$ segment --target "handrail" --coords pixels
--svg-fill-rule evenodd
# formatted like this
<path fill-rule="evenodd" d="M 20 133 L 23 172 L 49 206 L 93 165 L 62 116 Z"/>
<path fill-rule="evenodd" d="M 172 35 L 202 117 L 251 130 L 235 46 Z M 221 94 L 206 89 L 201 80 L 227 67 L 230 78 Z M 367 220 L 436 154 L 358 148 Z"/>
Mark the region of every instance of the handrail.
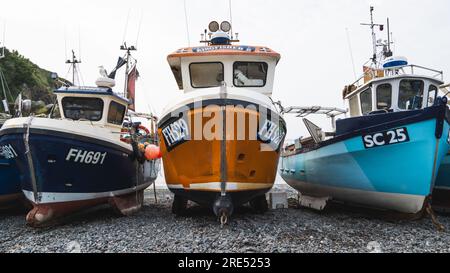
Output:
<path fill-rule="evenodd" d="M 325 115 L 330 118 L 333 118 L 340 115 L 345 114 L 349 111 L 333 107 L 311 106 L 306 107 L 298 106 L 291 106 L 284 108 L 282 114 L 296 114 L 298 118 L 299 117 L 305 117 L 312 114 L 320 114 Z"/>
<path fill-rule="evenodd" d="M 418 65 L 412 64 L 410 64 L 399 68 L 387 69 L 375 68 L 373 69 L 383 70 L 385 73 L 384 77 L 376 77 L 376 76 L 372 79 L 381 79 L 389 77 L 390 76 L 407 75 L 409 74 L 404 71 L 405 68 L 410 68 L 411 72 L 410 74 L 412 75 L 428 77 L 429 78 L 438 79 L 442 81 L 444 80 L 444 72 L 439 70 L 434 69 Z M 356 80 L 349 85 L 352 86 L 356 86 L 357 89 L 367 84 L 367 82 L 361 83 L 360 82 L 369 73 L 367 72 L 366 72 Z M 414 68 L 417 68 L 431 72 L 432 72 L 437 74 L 431 75 L 420 75 L 415 72 Z M 385 75 L 389 72 L 394 72 L 397 74 L 389 75 Z"/>

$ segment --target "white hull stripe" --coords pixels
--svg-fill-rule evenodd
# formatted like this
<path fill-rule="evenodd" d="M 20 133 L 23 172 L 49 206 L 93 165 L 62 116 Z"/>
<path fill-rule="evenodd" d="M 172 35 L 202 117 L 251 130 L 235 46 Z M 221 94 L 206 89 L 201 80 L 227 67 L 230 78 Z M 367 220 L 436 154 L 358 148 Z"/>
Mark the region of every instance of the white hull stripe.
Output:
<path fill-rule="evenodd" d="M 127 194 L 144 189 L 150 186 L 154 181 L 142 184 L 137 187 L 129 188 L 121 190 L 104 192 L 96 193 L 58 193 L 42 192 L 40 193 L 42 197 L 39 204 L 52 203 L 56 203 L 69 202 L 90 200 L 104 198 L 113 197 Z M 23 190 L 23 192 L 27 199 L 34 203 L 36 203 L 33 192 L 29 191 Z"/>
<path fill-rule="evenodd" d="M 189 187 L 185 187 L 181 184 L 167 184 L 168 189 L 176 189 L 193 190 L 216 191 L 221 191 L 221 186 L 222 182 L 210 182 L 206 183 L 191 183 Z M 227 191 L 250 190 L 254 190 L 271 188 L 273 185 L 273 183 L 268 183 L 236 182 L 226 182 L 226 189 Z"/>
<path fill-rule="evenodd" d="M 382 209 L 393 210 L 405 213 L 417 213 L 422 209 L 426 196 L 402 194 L 360 190 L 345 188 L 332 187 L 297 181 L 287 181 L 289 185 L 297 190 L 302 194 L 309 196 L 322 197 L 330 197 L 331 199 L 343 201 L 354 204 L 364 205 L 370 207 L 376 207 Z"/>

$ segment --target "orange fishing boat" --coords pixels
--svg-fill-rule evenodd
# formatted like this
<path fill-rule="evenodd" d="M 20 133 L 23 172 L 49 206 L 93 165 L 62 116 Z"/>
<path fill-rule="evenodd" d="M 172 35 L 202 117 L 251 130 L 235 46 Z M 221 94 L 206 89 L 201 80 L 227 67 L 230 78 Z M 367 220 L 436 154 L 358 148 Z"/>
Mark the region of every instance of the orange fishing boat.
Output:
<path fill-rule="evenodd" d="M 281 55 L 266 47 L 257 46 L 235 45 L 239 40 L 233 38 L 230 24 L 226 21 L 219 24 L 214 21 L 209 24 L 210 32 L 202 34 L 202 42 L 205 46 L 182 48 L 168 56 L 168 61 L 179 88 L 184 92 L 182 98 L 172 103 L 165 109 L 158 126 L 161 144 L 166 182 L 168 187 L 175 195 L 172 210 L 176 214 L 184 214 L 188 199 L 202 205 L 212 207 L 214 212 L 223 222 L 233 212 L 233 208 L 248 202 L 256 211 L 265 212 L 268 207 L 265 195 L 272 187 L 275 180 L 280 150 L 286 134 L 286 125 L 271 98 L 276 67 Z"/>

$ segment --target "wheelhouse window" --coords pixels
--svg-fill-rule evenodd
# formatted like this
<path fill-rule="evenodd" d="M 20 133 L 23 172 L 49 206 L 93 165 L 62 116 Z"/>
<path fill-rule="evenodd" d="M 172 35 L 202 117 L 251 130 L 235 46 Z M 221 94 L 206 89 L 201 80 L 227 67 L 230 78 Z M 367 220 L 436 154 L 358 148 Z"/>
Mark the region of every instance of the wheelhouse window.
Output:
<path fill-rule="evenodd" d="M 268 64 L 264 62 L 235 62 L 233 65 L 233 79 L 234 86 L 239 87 L 264 87 L 266 83 L 267 76 Z"/>
<path fill-rule="evenodd" d="M 382 84 L 377 86 L 376 91 L 376 95 L 377 109 L 380 110 L 386 110 L 391 108 L 392 104 L 392 88 L 391 84 Z"/>
<path fill-rule="evenodd" d="M 64 113 L 65 118 L 76 120 L 81 120 L 98 121 L 102 119 L 103 112 L 103 108 L 104 104 L 102 99 L 96 98 L 72 97 L 66 97 L 62 99 L 62 105 Z"/>
<path fill-rule="evenodd" d="M 108 123 L 114 124 L 117 125 L 122 125 L 126 109 L 125 105 L 120 104 L 114 101 L 113 100 L 110 104 L 110 105 L 108 113 L 108 120 L 107 118 Z"/>
<path fill-rule="evenodd" d="M 438 88 L 436 86 L 432 85 L 429 86 L 428 95 L 427 106 L 429 107 L 434 105 L 437 96 L 438 90 Z"/>
<path fill-rule="evenodd" d="M 360 94 L 360 98 L 362 114 L 364 115 L 365 114 L 372 112 L 372 89 L 370 88 L 368 88 Z"/>
<path fill-rule="evenodd" d="M 218 62 L 209 62 L 207 63 L 191 63 L 189 67 L 190 73 L 191 84 L 193 88 L 201 88 L 216 87 L 220 86 L 224 79 L 224 68 L 222 63 Z"/>
<path fill-rule="evenodd" d="M 403 80 L 400 82 L 399 95 L 398 106 L 400 109 L 409 110 L 421 109 L 422 107 L 423 96 L 424 88 L 424 82 L 421 80 L 407 79 L 409 80 Z"/>
<path fill-rule="evenodd" d="M 357 116 L 361 115 L 360 114 L 359 110 L 358 97 L 356 95 L 349 99 L 349 101 L 350 113 L 352 117 Z"/>

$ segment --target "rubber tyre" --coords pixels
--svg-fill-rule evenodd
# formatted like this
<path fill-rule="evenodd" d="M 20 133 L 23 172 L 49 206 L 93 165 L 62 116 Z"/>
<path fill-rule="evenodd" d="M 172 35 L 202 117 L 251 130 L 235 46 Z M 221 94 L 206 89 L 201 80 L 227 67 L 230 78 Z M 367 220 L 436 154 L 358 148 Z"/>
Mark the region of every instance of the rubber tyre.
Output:
<path fill-rule="evenodd" d="M 182 216 L 185 215 L 187 207 L 188 201 L 188 200 L 178 195 L 175 195 L 174 198 L 172 206 L 172 213 L 178 216 Z"/>
<path fill-rule="evenodd" d="M 269 207 L 268 208 L 268 203 L 265 195 L 261 195 L 256 197 L 250 201 L 250 207 L 255 211 L 258 213 L 264 213 L 268 211 Z"/>

